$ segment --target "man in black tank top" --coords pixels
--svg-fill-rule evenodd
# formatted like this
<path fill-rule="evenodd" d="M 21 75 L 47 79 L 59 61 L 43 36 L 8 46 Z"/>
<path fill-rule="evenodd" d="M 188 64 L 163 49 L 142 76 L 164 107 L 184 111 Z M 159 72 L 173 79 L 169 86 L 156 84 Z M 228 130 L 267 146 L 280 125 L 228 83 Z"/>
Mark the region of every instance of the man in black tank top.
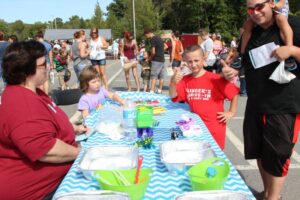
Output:
<path fill-rule="evenodd" d="M 272 1 L 258 0 L 247 0 L 247 9 L 251 20 L 257 25 L 252 31 L 251 39 L 247 45 L 245 53 L 242 57 L 242 66 L 245 70 L 245 74 L 248 97 L 245 114 L 244 125 L 245 159 L 257 159 L 258 165 L 264 185 L 264 195 L 265 199 L 278 199 L 278 198 L 283 187 L 290 163 L 290 158 L 300 130 L 300 55 L 300 19 L 295 17 L 289 16 L 288 21 L 294 33 L 294 46 L 285 46 L 280 35 L 280 31 L 275 21 L 273 9 L 275 6 Z M 273 42 L 281 47 L 275 50 L 272 55 L 280 61 L 292 57 L 296 60 L 296 65 L 292 68 L 285 68 L 297 77 L 288 83 L 281 84 L 269 79 L 269 78 L 279 64 L 277 61 L 261 67 L 255 67 L 249 53 L 253 49 Z M 239 72 L 224 64 L 222 71 L 227 79 L 230 79 Z"/>

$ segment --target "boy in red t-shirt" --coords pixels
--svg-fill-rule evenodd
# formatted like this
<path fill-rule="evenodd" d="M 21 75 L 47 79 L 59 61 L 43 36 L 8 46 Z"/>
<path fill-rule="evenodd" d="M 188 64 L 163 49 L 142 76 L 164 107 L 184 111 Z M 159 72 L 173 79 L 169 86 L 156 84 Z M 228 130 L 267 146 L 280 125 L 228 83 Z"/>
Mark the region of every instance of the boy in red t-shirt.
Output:
<path fill-rule="evenodd" d="M 225 140 L 226 124 L 227 120 L 233 117 L 236 111 L 239 88 L 227 81 L 219 75 L 206 71 L 203 66 L 203 53 L 201 49 L 197 44 L 192 46 L 188 47 L 184 53 L 184 59 L 188 67 L 193 72 L 189 75 L 183 76 L 180 69 L 176 69 L 176 70 L 170 81 L 170 86 L 169 93 L 173 101 L 184 101 L 189 104 L 191 111 L 199 115 L 218 144 L 222 150 L 225 146 Z M 224 99 L 228 99 L 231 101 L 229 111 L 225 112 L 224 109 Z"/>

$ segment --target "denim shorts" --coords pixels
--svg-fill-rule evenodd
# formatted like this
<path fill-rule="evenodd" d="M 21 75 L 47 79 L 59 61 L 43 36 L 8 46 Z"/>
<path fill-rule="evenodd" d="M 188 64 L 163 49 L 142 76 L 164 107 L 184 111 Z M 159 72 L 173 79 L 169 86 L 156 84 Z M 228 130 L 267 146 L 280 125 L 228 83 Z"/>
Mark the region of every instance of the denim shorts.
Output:
<path fill-rule="evenodd" d="M 176 67 L 180 67 L 181 63 L 181 61 L 175 60 L 173 60 L 172 64 L 172 68 Z"/>
<path fill-rule="evenodd" d="M 92 65 L 106 65 L 106 59 L 102 59 L 100 60 L 91 60 Z"/>
<path fill-rule="evenodd" d="M 86 65 L 84 64 L 80 64 L 72 66 L 74 67 L 74 70 L 77 77 L 78 80 L 79 78 L 79 76 L 81 72 Z"/>

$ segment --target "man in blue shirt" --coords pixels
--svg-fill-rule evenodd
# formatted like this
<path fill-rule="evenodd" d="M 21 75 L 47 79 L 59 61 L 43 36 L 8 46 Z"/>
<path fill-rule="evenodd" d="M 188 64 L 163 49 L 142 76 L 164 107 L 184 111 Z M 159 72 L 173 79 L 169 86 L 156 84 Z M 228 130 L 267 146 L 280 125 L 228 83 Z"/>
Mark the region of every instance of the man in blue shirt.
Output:
<path fill-rule="evenodd" d="M 44 35 L 42 31 L 38 31 L 35 37 L 36 37 L 36 40 L 42 43 L 45 47 L 46 51 L 45 56 L 47 64 L 47 69 L 50 70 L 48 69 L 52 70 L 53 69 L 52 52 L 52 47 L 49 43 L 44 40 Z M 42 85 L 40 89 L 42 89 L 47 95 L 49 92 L 49 76 L 47 80 L 43 85 Z M 48 73 L 50 72 L 49 70 Z"/>

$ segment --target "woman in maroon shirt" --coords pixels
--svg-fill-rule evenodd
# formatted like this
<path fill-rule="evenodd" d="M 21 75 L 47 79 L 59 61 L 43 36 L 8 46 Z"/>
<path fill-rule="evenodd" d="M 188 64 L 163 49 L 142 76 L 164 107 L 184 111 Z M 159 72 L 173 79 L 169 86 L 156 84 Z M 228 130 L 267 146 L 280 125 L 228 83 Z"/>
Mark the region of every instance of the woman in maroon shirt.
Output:
<path fill-rule="evenodd" d="M 137 65 L 138 63 L 136 59 L 136 55 L 138 55 L 138 47 L 136 42 L 133 38 L 132 34 L 129 32 L 125 32 L 124 34 L 124 38 L 123 43 L 121 47 L 121 56 L 123 57 L 124 61 L 124 66 L 123 66 L 125 74 L 126 81 L 128 89 L 128 91 L 131 91 L 131 86 L 129 74 L 131 68 L 132 69 L 133 77 L 134 77 L 137 88 L 137 91 L 140 91 L 140 84 L 139 79 L 137 73 Z"/>
<path fill-rule="evenodd" d="M 13 200 L 51 199 L 56 188 L 60 183 L 76 158 L 80 150 L 75 141 L 75 132 L 79 133 L 88 130 L 82 126 L 74 126 L 70 123 L 66 114 L 57 106 L 52 101 L 43 91 L 37 88 L 47 80 L 47 67 L 45 57 L 45 49 L 42 43 L 35 41 L 28 41 L 26 42 L 17 42 L 10 45 L 5 52 L 3 59 L 3 77 L 7 85 L 3 93 L 0 109 L 0 199 Z"/>

